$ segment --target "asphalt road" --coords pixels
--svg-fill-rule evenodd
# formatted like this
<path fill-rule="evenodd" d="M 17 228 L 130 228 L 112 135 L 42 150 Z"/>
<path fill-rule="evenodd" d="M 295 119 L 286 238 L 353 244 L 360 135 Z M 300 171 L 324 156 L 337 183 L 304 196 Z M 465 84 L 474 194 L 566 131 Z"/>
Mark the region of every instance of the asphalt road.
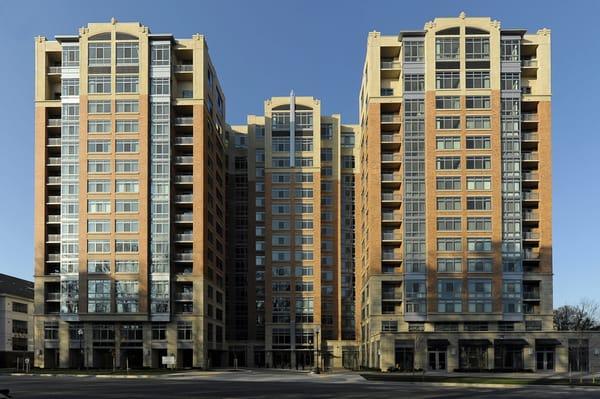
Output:
<path fill-rule="evenodd" d="M 257 398 L 280 399 L 305 398 L 408 398 L 412 399 L 429 398 L 452 399 L 467 398 L 513 398 L 542 399 L 563 398 L 575 399 L 584 398 L 600 398 L 600 389 L 588 387 L 573 388 L 553 386 L 549 387 L 535 386 L 502 388 L 448 387 L 425 383 L 421 384 L 390 382 L 375 382 L 367 381 L 356 375 L 329 375 L 325 376 L 260 372 L 212 374 L 203 373 L 144 379 L 130 379 L 62 376 L 55 377 L 33 376 L 0 376 L 0 388 L 9 388 L 14 399 L 55 398 L 126 398 L 137 399 L 162 398 L 166 399 L 225 398 Z"/>

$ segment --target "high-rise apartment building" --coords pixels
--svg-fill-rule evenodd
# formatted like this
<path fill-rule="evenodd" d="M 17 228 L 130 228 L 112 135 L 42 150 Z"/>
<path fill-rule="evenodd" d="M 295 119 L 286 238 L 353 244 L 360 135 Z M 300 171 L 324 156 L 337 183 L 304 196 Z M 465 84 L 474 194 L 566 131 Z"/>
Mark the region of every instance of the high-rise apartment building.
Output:
<path fill-rule="evenodd" d="M 91 23 L 75 35 L 57 36 L 53 42 L 41 37 L 36 38 L 35 131 L 35 324 L 35 365 L 41 367 L 123 367 L 160 366 L 163 356 L 176 358 L 176 365 L 204 367 L 222 363 L 225 331 L 225 100 L 203 36 L 195 35 L 190 39 L 175 39 L 171 34 L 153 34 L 139 23 L 118 23 L 114 19 L 109 23 Z"/>
<path fill-rule="evenodd" d="M 231 245 L 228 256 L 229 291 L 236 294 L 228 296 L 228 339 L 231 357 L 246 365 L 305 368 L 328 363 L 333 353 L 343 351 L 343 342 L 354 341 L 354 159 L 356 126 L 343 125 L 339 115 L 322 115 L 320 101 L 310 97 L 297 97 L 292 94 L 288 97 L 274 97 L 265 102 L 264 116 L 249 115 L 247 125 L 231 127 L 229 167 L 231 227 L 228 238 Z"/>
<path fill-rule="evenodd" d="M 553 351 L 551 344 L 533 341 L 541 332 L 552 330 L 551 114 L 550 35 L 544 28 L 533 35 L 519 29 L 507 29 L 489 18 L 466 18 L 463 13 L 459 18 L 437 18 L 418 31 L 403 31 L 397 36 L 381 36 L 377 31 L 369 34 L 360 102 L 360 127 L 357 186 L 357 258 L 356 262 L 358 331 L 363 365 L 378 367 L 386 365 L 402 368 L 456 369 L 489 368 L 519 369 L 531 367 L 533 357 L 523 355 L 523 347 L 544 345 Z"/>

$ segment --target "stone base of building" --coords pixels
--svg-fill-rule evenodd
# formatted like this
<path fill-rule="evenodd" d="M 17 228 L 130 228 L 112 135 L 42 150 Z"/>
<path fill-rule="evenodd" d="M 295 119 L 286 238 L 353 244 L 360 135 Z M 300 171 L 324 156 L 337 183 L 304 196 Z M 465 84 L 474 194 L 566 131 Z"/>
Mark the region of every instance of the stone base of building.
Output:
<path fill-rule="evenodd" d="M 406 332 L 382 333 L 375 335 L 367 342 L 360 345 L 360 367 L 385 371 L 419 371 L 464 372 L 520 372 L 555 373 L 572 371 L 577 372 L 596 372 L 600 370 L 600 332 L 560 332 L 556 331 L 520 332 Z"/>

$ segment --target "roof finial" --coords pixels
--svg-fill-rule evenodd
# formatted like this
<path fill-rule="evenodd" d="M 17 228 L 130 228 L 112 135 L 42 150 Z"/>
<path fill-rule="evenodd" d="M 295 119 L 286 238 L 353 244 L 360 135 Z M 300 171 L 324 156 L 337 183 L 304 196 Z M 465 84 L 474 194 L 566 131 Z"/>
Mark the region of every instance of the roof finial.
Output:
<path fill-rule="evenodd" d="M 461 11 L 459 15 L 459 18 L 464 19 L 466 18 L 466 13 L 463 11 Z"/>
<path fill-rule="evenodd" d="M 114 25 L 115 25 L 117 21 L 115 17 L 112 17 L 110 21 L 111 24 Z"/>

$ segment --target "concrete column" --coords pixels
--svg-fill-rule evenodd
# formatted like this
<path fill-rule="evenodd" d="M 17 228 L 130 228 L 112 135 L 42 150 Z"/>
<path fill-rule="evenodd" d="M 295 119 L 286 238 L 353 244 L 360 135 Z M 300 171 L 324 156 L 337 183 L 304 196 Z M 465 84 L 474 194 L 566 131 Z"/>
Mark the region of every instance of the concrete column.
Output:
<path fill-rule="evenodd" d="M 524 369 L 527 370 L 531 370 L 535 371 L 536 369 L 535 358 L 535 344 L 532 345 L 523 347 L 523 351 Z"/>
<path fill-rule="evenodd" d="M 555 372 L 559 373 L 569 372 L 568 365 L 568 340 L 564 340 L 562 345 L 556 346 L 555 351 Z"/>
<path fill-rule="evenodd" d="M 460 354 L 459 349 L 458 337 L 454 336 L 450 336 L 448 339 L 450 343 L 447 349 L 447 368 L 448 372 L 452 372 L 459 367 L 459 358 Z"/>
<path fill-rule="evenodd" d="M 252 344 L 248 344 L 246 347 L 246 362 L 248 367 L 256 367 L 255 363 L 254 362 L 254 347 Z"/>
<path fill-rule="evenodd" d="M 380 342 L 380 350 L 381 354 L 380 359 L 380 363 L 378 366 L 381 370 L 386 371 L 390 367 L 395 367 L 395 343 L 394 336 L 388 334 L 386 335 L 381 335 Z"/>
<path fill-rule="evenodd" d="M 84 339 L 82 343 L 84 350 L 84 361 L 85 367 L 93 367 L 93 325 L 89 324 L 86 324 L 84 330 Z"/>
<path fill-rule="evenodd" d="M 70 349 L 70 345 L 69 324 L 64 321 L 59 321 L 59 368 L 69 368 Z"/>
<path fill-rule="evenodd" d="M 207 368 L 207 354 L 205 350 L 204 341 L 204 325 L 202 317 L 197 317 L 192 321 L 193 331 L 193 367 L 202 368 Z"/>
<path fill-rule="evenodd" d="M 487 357 L 488 355 L 487 364 L 487 368 L 491 370 L 494 369 L 494 362 L 495 350 L 493 345 L 487 348 Z"/>
<path fill-rule="evenodd" d="M 45 368 L 44 349 L 44 319 L 40 317 L 35 317 L 34 322 L 34 367 Z"/>
<path fill-rule="evenodd" d="M 178 358 L 178 353 L 177 348 L 178 350 L 177 339 L 177 321 L 172 321 L 167 324 L 166 334 L 167 346 L 167 356 L 175 356 L 176 362 L 176 368 L 180 365 L 181 359 Z"/>
<path fill-rule="evenodd" d="M 120 325 L 115 324 L 114 328 L 115 330 L 115 343 L 113 355 L 113 360 L 116 364 L 115 368 L 126 368 L 126 363 L 124 359 L 122 363 L 121 361 L 121 351 L 120 347 L 121 343 L 121 332 Z"/>
<path fill-rule="evenodd" d="M 144 323 L 143 326 L 143 366 L 144 368 L 148 367 L 152 367 L 152 351 L 151 347 L 152 337 L 152 327 L 151 323 Z"/>

